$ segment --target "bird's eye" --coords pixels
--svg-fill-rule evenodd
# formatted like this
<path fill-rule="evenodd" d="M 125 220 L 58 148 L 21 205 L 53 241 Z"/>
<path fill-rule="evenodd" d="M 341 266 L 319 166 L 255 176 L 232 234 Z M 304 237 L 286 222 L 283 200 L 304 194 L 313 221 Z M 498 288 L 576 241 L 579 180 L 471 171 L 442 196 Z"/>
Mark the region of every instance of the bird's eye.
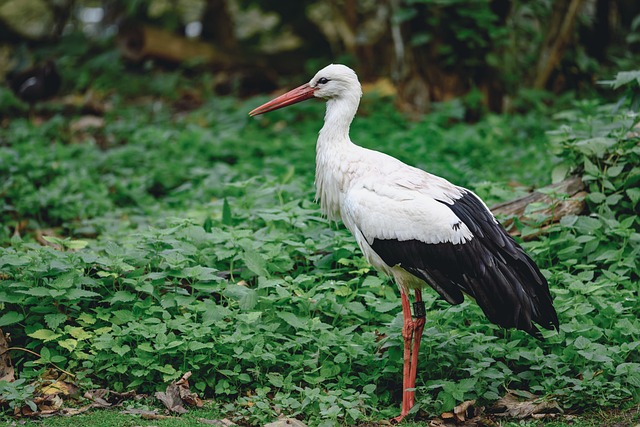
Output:
<path fill-rule="evenodd" d="M 317 81 L 317 84 L 325 84 L 329 82 L 328 78 L 322 77 Z"/>

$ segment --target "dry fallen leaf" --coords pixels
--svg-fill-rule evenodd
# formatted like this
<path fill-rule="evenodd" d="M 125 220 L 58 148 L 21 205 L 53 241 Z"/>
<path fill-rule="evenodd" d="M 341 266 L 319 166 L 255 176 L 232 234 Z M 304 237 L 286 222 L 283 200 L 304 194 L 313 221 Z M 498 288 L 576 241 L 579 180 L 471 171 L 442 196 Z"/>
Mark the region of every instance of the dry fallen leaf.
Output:
<path fill-rule="evenodd" d="M 456 420 L 463 423 L 466 419 L 475 417 L 477 415 L 475 406 L 476 400 L 469 400 L 471 401 L 466 401 L 455 407 L 453 411 Z"/>
<path fill-rule="evenodd" d="M 484 407 L 480 406 L 480 407 L 475 406 L 475 400 L 471 400 L 463 402 L 455 407 L 452 411 L 448 412 L 442 413 L 440 417 L 430 420 L 429 425 L 431 427 L 482 427 L 493 426 L 494 424 L 490 419 L 483 417 Z"/>
<path fill-rule="evenodd" d="M 94 402 L 95 407 L 107 407 L 119 405 L 126 400 L 138 400 L 144 397 L 144 395 L 139 395 L 133 390 L 126 392 L 117 392 L 107 389 L 95 389 L 85 392 L 84 397 Z"/>
<path fill-rule="evenodd" d="M 75 395 L 78 391 L 78 387 L 75 385 L 58 379 L 52 382 L 45 384 L 41 387 L 40 392 L 44 395 L 56 395 L 61 394 L 66 396 Z"/>
<path fill-rule="evenodd" d="M 56 414 L 61 408 L 63 403 L 62 399 L 57 395 L 52 395 L 48 396 L 39 396 L 34 398 L 33 402 L 38 410 L 33 411 L 29 405 L 20 408 L 16 408 L 15 415 L 20 416 L 32 417 L 37 416 L 46 416 Z"/>
<path fill-rule="evenodd" d="M 502 416 L 521 419 L 529 417 L 543 418 L 552 414 L 557 414 L 563 412 L 557 402 L 553 400 L 548 400 L 527 392 L 521 391 L 516 392 L 523 397 L 520 397 L 514 392 L 508 390 L 508 393 L 497 401 L 490 410 L 497 416 Z"/>
<path fill-rule="evenodd" d="M 167 388 L 165 392 L 156 392 L 155 397 L 159 399 L 169 411 L 179 413 L 186 413 L 187 411 L 183 404 L 199 407 L 203 406 L 202 400 L 194 393 L 190 391 L 188 380 L 192 372 L 188 372 L 183 375 L 181 379 L 176 382 L 171 383 Z"/>
<path fill-rule="evenodd" d="M 437 419 L 433 420 L 437 423 L 439 421 L 443 422 L 442 426 L 452 422 L 457 425 L 464 423 L 465 421 L 469 421 L 475 423 L 479 420 L 479 416 L 484 408 L 480 407 L 480 408 L 475 407 L 476 401 L 474 400 L 468 400 L 456 406 L 451 412 L 446 412 L 440 415 L 442 420 Z M 475 425 L 473 424 L 464 424 L 467 425 Z"/>

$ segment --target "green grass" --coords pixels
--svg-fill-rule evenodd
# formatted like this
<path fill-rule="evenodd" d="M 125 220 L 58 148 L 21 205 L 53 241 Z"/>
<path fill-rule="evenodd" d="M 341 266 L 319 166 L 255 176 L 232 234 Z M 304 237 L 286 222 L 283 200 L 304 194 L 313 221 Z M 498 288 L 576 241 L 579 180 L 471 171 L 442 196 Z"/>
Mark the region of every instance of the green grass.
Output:
<path fill-rule="evenodd" d="M 137 426 L 178 427 L 201 427 L 207 425 L 199 421 L 200 418 L 211 419 L 220 419 L 218 418 L 211 418 L 212 411 L 200 410 L 181 416 L 168 419 L 161 419 L 147 420 L 143 419 L 139 416 L 124 414 L 117 410 L 95 410 L 88 413 L 69 417 L 62 417 L 60 416 L 38 420 L 30 421 L 24 424 L 25 427 L 36 427 L 40 426 L 55 427 L 88 426 L 86 427 L 133 427 Z"/>
<path fill-rule="evenodd" d="M 22 425 L 26 427 L 71 427 L 75 426 L 98 427 L 132 427 L 136 426 L 179 427 L 201 427 L 205 425 L 201 420 L 221 420 L 225 417 L 215 408 L 215 404 L 210 403 L 201 409 L 194 409 L 186 414 L 166 419 L 146 420 L 137 415 L 123 414 L 121 409 L 92 410 L 84 414 L 69 417 L 55 416 L 42 419 L 26 420 Z M 592 412 L 578 416 L 568 417 L 562 417 L 558 419 L 540 420 L 509 420 L 490 418 L 496 426 L 505 427 L 600 427 L 604 425 L 610 426 L 629 427 L 637 426 L 640 421 L 640 407 L 633 407 L 623 411 L 614 410 L 603 412 Z M 419 422 L 407 421 L 401 425 L 408 427 L 424 427 L 429 425 L 429 421 Z M 362 424 L 363 427 L 378 424 Z"/>
<path fill-rule="evenodd" d="M 154 103 L 140 103 L 119 93 L 108 98 L 113 104 L 102 128 L 73 130 L 79 114 L 59 111 L 41 125 L 14 116 L 0 128 L 0 193 L 0 328 L 12 336 L 12 346 L 31 350 L 10 352 L 22 383 L 0 384 L 0 390 L 11 406 L 27 405 L 47 368 L 65 369 L 82 390 L 99 387 L 153 394 L 190 369 L 192 390 L 217 402 L 217 409 L 248 425 L 261 425 L 282 412 L 316 425 L 351 425 L 393 417 L 399 410 L 402 361 L 400 304 L 395 285 L 369 268 L 348 231 L 323 219 L 313 199 L 314 144 L 323 114 L 323 104 L 310 102 L 252 120 L 245 113 L 266 99 L 219 98 L 204 90 L 204 104 L 189 112 L 180 111 L 173 102 L 187 82 L 177 73 L 137 82 L 156 95 Z M 488 405 L 510 389 L 521 389 L 558 400 L 565 410 L 580 411 L 597 406 L 605 411 L 637 401 L 640 387 L 638 273 L 639 246 L 637 140 L 624 137 L 635 118 L 613 114 L 595 102 L 583 103 L 555 118 L 545 106 L 520 115 L 488 115 L 475 124 L 459 123 L 460 104 L 445 104 L 419 122 L 411 122 L 394 110 L 392 101 L 367 94 L 352 130 L 353 141 L 385 152 L 478 191 L 489 203 L 509 199 L 526 187 L 548 184 L 552 170 L 578 172 L 588 184 L 590 216 L 568 217 L 539 239 L 525 244 L 549 280 L 562 327 L 558 333 L 546 332 L 542 343 L 519 331 L 506 331 L 489 324 L 472 301 L 452 307 L 426 292 L 428 312 L 417 386 L 417 403 L 425 415 L 434 416 L 469 398 Z M 142 420 L 106 412 L 116 423 Z M 539 222 L 526 223 L 523 231 L 537 231 Z M 96 82 L 105 85 L 109 80 L 98 75 Z"/>

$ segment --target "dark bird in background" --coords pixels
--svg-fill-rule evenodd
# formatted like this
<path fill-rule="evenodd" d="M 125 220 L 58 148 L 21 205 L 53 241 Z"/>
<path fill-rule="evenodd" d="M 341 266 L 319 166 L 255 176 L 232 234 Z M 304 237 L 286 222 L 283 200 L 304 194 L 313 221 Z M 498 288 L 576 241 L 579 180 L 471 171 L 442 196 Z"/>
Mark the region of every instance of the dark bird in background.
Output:
<path fill-rule="evenodd" d="M 60 89 L 62 81 L 60 76 L 53 61 L 49 60 L 22 72 L 10 73 L 7 78 L 10 88 L 17 97 L 30 105 L 30 111 L 35 103 L 46 100 L 57 94 Z"/>

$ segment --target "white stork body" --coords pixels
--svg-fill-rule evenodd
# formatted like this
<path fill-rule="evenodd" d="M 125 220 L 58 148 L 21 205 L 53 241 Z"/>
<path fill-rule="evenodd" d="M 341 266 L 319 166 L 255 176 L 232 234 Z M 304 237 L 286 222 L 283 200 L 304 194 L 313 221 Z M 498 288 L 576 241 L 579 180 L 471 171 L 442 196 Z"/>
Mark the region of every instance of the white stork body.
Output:
<path fill-rule="evenodd" d="M 404 319 L 403 336 L 405 340 L 403 402 L 401 415 L 394 420 L 399 422 L 413 406 L 417 358 L 424 321 L 424 308 L 420 290 L 429 285 L 451 304 L 463 302 L 463 292 L 475 298 L 489 320 L 502 326 L 519 328 L 535 336 L 541 337 L 533 321 L 548 329 L 559 326 L 546 281 L 535 264 L 497 222 L 485 204 L 472 192 L 421 170 L 407 165 L 388 155 L 357 146 L 349 139 L 349 127 L 356 113 L 361 95 L 361 88 L 355 73 L 346 66 L 332 64 L 319 71 L 309 83 L 287 93 L 252 111 L 250 115 L 260 114 L 314 97 L 327 99 L 327 106 L 324 125 L 320 131 L 316 149 L 316 188 L 323 212 L 331 219 L 340 219 L 353 234 L 367 260 L 377 269 L 393 277 L 401 290 Z M 412 320 L 408 294 L 412 289 L 415 293 L 414 309 L 416 320 Z"/>
<path fill-rule="evenodd" d="M 460 221 L 451 210 L 436 199 L 450 203 L 461 196 L 461 190 L 443 179 L 407 165 L 388 155 L 356 146 L 347 137 L 345 142 L 338 145 L 323 142 L 322 131 L 317 146 L 316 188 L 323 212 L 331 219 L 341 219 L 354 236 L 366 259 L 377 269 L 395 278 L 398 285 L 405 291 L 426 285 L 422 280 L 416 281 L 416 277 L 407 273 L 403 268 L 386 264 L 371 246 L 374 239 L 405 241 L 415 239 L 428 243 L 451 242 L 459 245 L 474 237 L 467 226 L 463 224 L 457 229 L 452 226 Z"/>

